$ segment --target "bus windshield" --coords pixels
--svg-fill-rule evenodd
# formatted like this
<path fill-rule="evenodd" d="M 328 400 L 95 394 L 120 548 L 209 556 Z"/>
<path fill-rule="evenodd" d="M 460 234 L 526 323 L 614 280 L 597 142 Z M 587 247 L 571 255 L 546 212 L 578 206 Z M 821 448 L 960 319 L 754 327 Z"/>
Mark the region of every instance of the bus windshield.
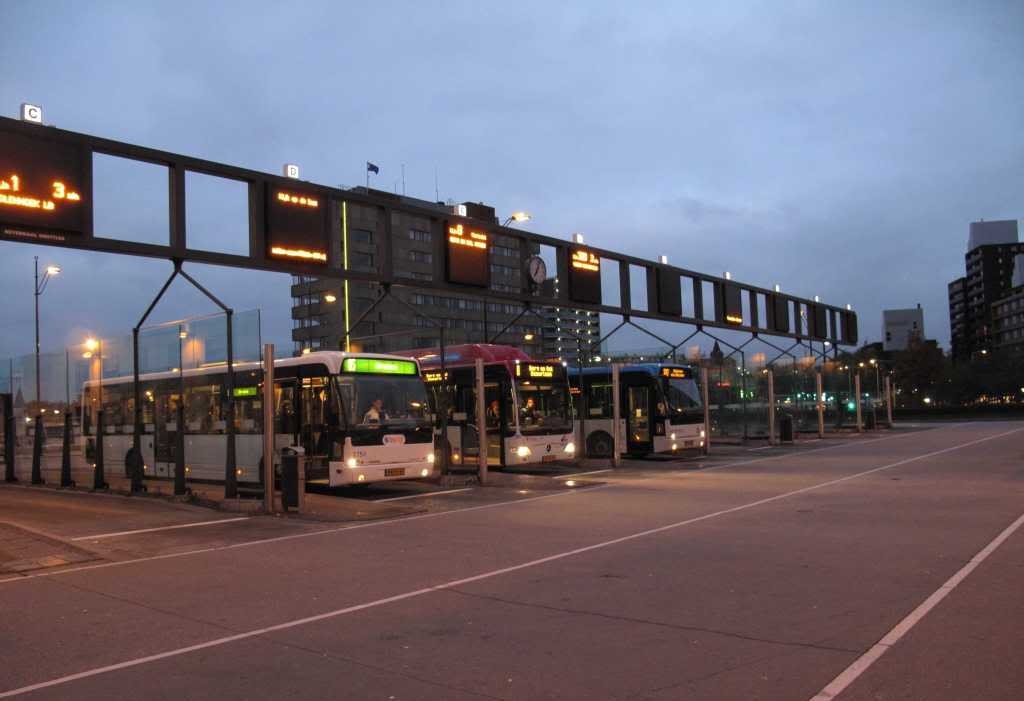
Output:
<path fill-rule="evenodd" d="M 664 380 L 664 388 L 670 415 L 677 415 L 689 413 L 702 407 L 700 391 L 696 383 L 692 378 L 684 379 L 673 378 Z"/>
<path fill-rule="evenodd" d="M 344 375 L 336 377 L 349 426 L 364 428 L 380 427 L 407 428 L 429 424 L 430 420 L 427 392 L 420 376 L 382 376 L 366 374 Z"/>
<path fill-rule="evenodd" d="M 566 386 L 556 383 L 539 383 L 535 381 L 521 381 L 516 384 L 519 401 L 519 422 L 521 432 L 525 434 L 536 433 L 564 433 L 572 430 Z"/>

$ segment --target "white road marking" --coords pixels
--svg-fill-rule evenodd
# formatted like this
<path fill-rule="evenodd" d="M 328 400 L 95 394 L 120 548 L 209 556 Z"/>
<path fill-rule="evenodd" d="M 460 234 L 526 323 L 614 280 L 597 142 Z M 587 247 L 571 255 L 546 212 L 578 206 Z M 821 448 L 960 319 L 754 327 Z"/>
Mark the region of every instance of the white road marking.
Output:
<path fill-rule="evenodd" d="M 747 450 L 751 452 L 767 450 L 774 448 L 776 446 L 770 445 L 766 446 L 760 447 Z"/>
<path fill-rule="evenodd" d="M 614 470 L 610 468 L 604 469 L 569 474 L 552 476 L 551 478 L 556 480 L 569 479 L 573 479 L 580 476 L 598 474 L 610 472 Z"/>
<path fill-rule="evenodd" d="M 589 487 L 526 498 L 430 513 L 399 517 L 307 532 L 197 549 L 186 551 L 66 568 L 55 571 L 43 571 L 25 575 L 0 579 L 0 585 L 30 580 L 35 578 L 58 576 L 88 570 L 100 569 L 223 551 L 342 532 L 409 522 L 449 515 L 520 504 L 545 499 L 608 488 L 611 485 L 598 485 Z"/>
<path fill-rule="evenodd" d="M 878 642 L 856 660 L 823 689 L 813 697 L 811 701 L 829 701 L 841 693 L 900 640 L 950 593 L 976 568 L 987 558 L 1007 539 L 1024 524 L 1024 514 L 1022 514 L 983 549 L 893 628 Z"/>
<path fill-rule="evenodd" d="M 427 497 L 456 493 L 460 492 L 471 491 L 471 486 L 466 488 L 463 488 L 439 491 L 431 492 L 395 497 L 372 500 L 375 502 L 386 502 Z"/>
<path fill-rule="evenodd" d="M 211 640 L 197 644 L 88 670 L 38 683 L 0 692 L 0 699 L 16 696 L 33 691 L 61 685 L 66 683 L 185 654 L 333 618 L 500 576 L 657 534 L 781 500 L 793 496 L 810 492 L 903 465 L 993 440 L 1024 430 L 1020 428 L 902 460 L 886 465 L 759 500 L 601 542 L 479 574 L 355 605 Z"/>
<path fill-rule="evenodd" d="M 560 492 L 556 494 L 538 496 L 505 502 L 468 507 L 433 513 L 402 517 L 309 532 L 249 541 L 227 545 L 209 547 L 174 553 L 66 568 L 54 571 L 45 571 L 0 579 L 0 584 L 24 581 L 40 577 L 58 576 L 84 570 L 98 569 L 201 554 L 334 533 L 344 531 L 385 525 L 497 507 L 565 495 L 570 492 Z M 784 453 L 767 457 L 711 466 L 697 471 L 681 473 L 677 476 L 687 477 L 704 472 L 751 464 L 839 448 L 849 445 L 857 446 L 916 435 L 916 433 L 907 433 L 860 441 L 839 443 L 823 447 L 792 453 Z M 572 491 L 588 491 L 607 488 L 613 485 L 598 485 Z M 950 424 L 927 430 L 935 430 L 963 425 L 964 424 Z"/>
<path fill-rule="evenodd" d="M 73 541 L 96 540 L 152 532 L 197 527 L 248 520 L 251 517 L 235 517 L 237 518 L 218 519 L 191 523 L 141 529 L 116 532 L 76 537 L 70 539 Z"/>

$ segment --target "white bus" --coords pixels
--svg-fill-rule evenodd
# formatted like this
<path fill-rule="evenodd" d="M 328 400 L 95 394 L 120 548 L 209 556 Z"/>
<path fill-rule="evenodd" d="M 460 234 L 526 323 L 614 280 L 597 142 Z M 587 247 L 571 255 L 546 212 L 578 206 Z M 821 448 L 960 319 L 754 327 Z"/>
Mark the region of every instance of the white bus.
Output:
<path fill-rule="evenodd" d="M 445 404 L 450 411 L 447 436 L 452 465 L 475 465 L 478 459 L 479 443 L 476 416 L 475 361 L 480 358 L 484 365 L 484 401 L 486 413 L 488 465 L 511 467 L 575 459 L 576 450 L 569 389 L 564 365 L 557 362 L 535 361 L 516 347 L 489 344 L 465 344 L 445 347 L 446 379 L 441 377 L 441 359 L 438 349 L 400 350 L 399 354 L 418 360 L 436 401 L 440 392 L 445 392 Z"/>
<path fill-rule="evenodd" d="M 704 414 L 701 393 L 691 367 L 648 363 L 624 365 L 620 370 L 620 435 L 624 436 L 623 454 L 639 457 L 653 453 L 675 453 L 682 450 L 703 449 L 705 441 Z M 569 379 L 579 407 L 580 433 L 583 437 L 587 457 L 609 457 L 613 450 L 612 418 L 613 414 L 611 369 L 607 365 L 570 370 Z"/>
<path fill-rule="evenodd" d="M 434 471 L 433 419 L 429 410 L 425 386 L 416 361 L 388 355 L 321 351 L 275 361 L 274 400 L 275 467 L 279 464 L 281 448 L 299 446 L 305 452 L 307 482 L 336 486 L 389 480 L 430 477 Z M 183 371 L 146 374 L 140 377 L 140 395 L 143 403 L 141 448 L 147 478 L 173 478 L 179 430 L 183 430 L 186 479 L 223 481 L 226 456 L 226 364 Z M 86 382 L 82 402 L 83 449 L 88 460 L 95 455 L 95 414 L 101 395 L 104 414 L 104 458 L 107 469 L 122 470 L 133 441 L 134 394 L 131 376 Z M 235 363 L 234 384 L 237 479 L 241 483 L 260 483 L 263 452 L 263 373 L 260 363 Z M 184 400 L 184 426 L 178 426 L 178 407 Z"/>

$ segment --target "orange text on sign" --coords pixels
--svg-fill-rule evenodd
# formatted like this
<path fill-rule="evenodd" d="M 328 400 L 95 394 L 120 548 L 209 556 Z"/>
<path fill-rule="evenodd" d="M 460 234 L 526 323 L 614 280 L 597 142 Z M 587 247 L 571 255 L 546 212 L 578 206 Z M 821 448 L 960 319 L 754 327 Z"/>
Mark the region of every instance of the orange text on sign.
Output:
<path fill-rule="evenodd" d="M 466 232 L 462 224 L 448 227 L 448 241 L 453 244 L 478 249 L 486 250 L 488 239 L 487 234 L 476 231 L 472 231 Z"/>

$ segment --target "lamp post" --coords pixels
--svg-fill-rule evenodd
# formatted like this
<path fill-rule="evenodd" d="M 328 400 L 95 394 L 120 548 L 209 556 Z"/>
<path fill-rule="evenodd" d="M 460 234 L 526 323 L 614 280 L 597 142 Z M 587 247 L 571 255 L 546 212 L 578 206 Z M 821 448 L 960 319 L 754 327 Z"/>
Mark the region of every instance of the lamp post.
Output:
<path fill-rule="evenodd" d="M 512 222 L 519 223 L 528 221 L 532 218 L 529 213 L 522 211 L 518 211 L 513 213 L 503 222 L 502 226 L 508 226 Z"/>
<path fill-rule="evenodd" d="M 96 433 L 94 478 L 93 489 L 98 490 L 106 489 L 108 486 L 105 480 L 105 467 L 103 446 L 105 430 L 103 418 L 103 403 L 102 390 L 103 368 L 102 341 L 91 337 L 84 342 L 85 351 L 82 358 L 90 359 L 95 355 L 98 362 L 97 405 L 95 427 Z"/>
<path fill-rule="evenodd" d="M 39 274 L 38 255 L 34 259 L 35 268 L 34 277 L 35 335 L 35 391 L 37 404 L 41 404 L 40 356 L 39 298 L 45 290 L 50 278 L 56 276 L 62 271 L 58 265 L 47 265 L 41 280 Z"/>

